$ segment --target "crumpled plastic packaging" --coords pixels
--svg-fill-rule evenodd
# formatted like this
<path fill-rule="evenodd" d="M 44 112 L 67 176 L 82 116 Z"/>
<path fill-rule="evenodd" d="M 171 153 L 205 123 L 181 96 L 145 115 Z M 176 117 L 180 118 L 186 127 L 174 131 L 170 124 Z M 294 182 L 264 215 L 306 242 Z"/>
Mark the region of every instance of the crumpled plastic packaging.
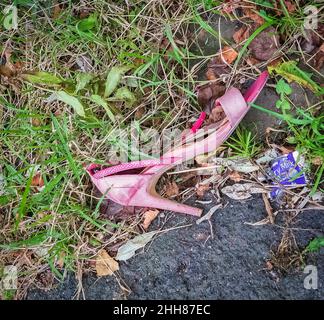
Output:
<path fill-rule="evenodd" d="M 273 180 L 274 184 L 278 184 L 283 186 L 276 186 L 271 189 L 270 195 L 272 199 L 276 199 L 280 198 L 283 193 L 284 186 L 291 186 L 304 185 L 308 182 L 304 171 L 305 162 L 303 156 L 299 155 L 298 151 L 294 151 L 283 156 L 277 158 L 271 162 L 269 173 L 271 179 Z"/>

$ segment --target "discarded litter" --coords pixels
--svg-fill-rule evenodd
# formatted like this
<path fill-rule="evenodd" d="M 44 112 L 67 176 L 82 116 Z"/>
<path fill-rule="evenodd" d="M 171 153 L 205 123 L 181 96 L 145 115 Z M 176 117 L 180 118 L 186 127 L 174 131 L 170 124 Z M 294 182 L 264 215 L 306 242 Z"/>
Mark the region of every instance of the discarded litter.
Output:
<path fill-rule="evenodd" d="M 275 183 L 284 186 L 292 186 L 305 185 L 307 182 L 306 177 L 304 171 L 304 161 L 303 156 L 299 155 L 298 151 L 295 151 L 280 157 L 276 159 L 271 163 L 271 167 L 269 172 L 270 176 Z M 270 195 L 272 199 L 277 199 L 283 194 L 283 189 L 280 185 L 272 188 Z"/>

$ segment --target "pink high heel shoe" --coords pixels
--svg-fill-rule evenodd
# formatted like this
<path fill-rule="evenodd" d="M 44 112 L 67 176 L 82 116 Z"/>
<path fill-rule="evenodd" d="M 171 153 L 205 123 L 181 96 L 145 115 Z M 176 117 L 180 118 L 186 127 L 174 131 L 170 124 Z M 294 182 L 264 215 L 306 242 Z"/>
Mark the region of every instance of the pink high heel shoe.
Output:
<path fill-rule="evenodd" d="M 179 145 L 168 152 L 158 159 L 148 160 L 134 161 L 113 166 L 98 170 L 98 165 L 94 164 L 89 165 L 86 169 L 90 176 L 92 181 L 101 193 L 105 194 L 107 198 L 123 206 L 148 207 L 188 214 L 196 216 L 201 216 L 202 209 L 178 203 L 174 201 L 161 197 L 156 191 L 155 186 L 162 174 L 171 168 L 181 163 L 192 159 L 199 155 L 213 151 L 221 145 L 232 133 L 243 118 L 249 109 L 249 103 L 252 103 L 257 97 L 266 83 L 268 76 L 268 72 L 263 72 L 247 91 L 243 97 L 239 90 L 232 87 L 221 97 L 215 101 L 214 108 L 221 108 L 226 116 L 222 121 L 200 128 L 206 116 L 206 112 L 202 112 L 189 133 L 184 135 Z M 135 168 L 139 173 L 133 174 Z"/>

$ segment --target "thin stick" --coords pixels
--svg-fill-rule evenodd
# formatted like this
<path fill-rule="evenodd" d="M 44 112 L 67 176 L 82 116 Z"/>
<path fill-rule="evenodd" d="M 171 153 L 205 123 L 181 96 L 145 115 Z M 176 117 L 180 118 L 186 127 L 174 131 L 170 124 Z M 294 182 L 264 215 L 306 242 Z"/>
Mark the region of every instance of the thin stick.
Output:
<path fill-rule="evenodd" d="M 184 170 L 178 171 L 167 173 L 167 175 L 173 175 L 183 173 L 198 171 L 203 170 L 208 170 L 217 168 L 221 168 L 223 166 L 219 165 L 214 165 L 212 166 L 204 167 L 188 169 Z"/>

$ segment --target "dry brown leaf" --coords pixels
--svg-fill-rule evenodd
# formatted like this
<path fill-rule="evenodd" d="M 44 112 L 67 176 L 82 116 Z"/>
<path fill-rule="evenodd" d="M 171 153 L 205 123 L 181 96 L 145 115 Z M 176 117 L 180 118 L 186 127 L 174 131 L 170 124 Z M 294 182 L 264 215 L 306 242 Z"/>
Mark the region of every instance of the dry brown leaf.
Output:
<path fill-rule="evenodd" d="M 266 267 L 268 271 L 269 269 L 269 271 L 273 269 L 273 265 L 269 260 L 267 261 L 266 262 Z"/>
<path fill-rule="evenodd" d="M 225 88 L 224 86 L 213 83 L 199 87 L 197 90 L 197 97 L 199 105 L 204 109 L 207 108 L 211 108 L 215 99 L 219 97 L 225 93 Z"/>
<path fill-rule="evenodd" d="M 266 211 L 268 215 L 270 223 L 272 224 L 274 223 L 274 219 L 273 210 L 268 199 L 267 194 L 262 193 L 262 197 L 265 205 Z"/>
<path fill-rule="evenodd" d="M 168 182 L 165 187 L 165 192 L 168 198 L 169 197 L 173 197 L 179 195 L 179 188 L 177 184 L 175 183 L 177 182 L 171 181 L 173 182 Z"/>
<path fill-rule="evenodd" d="M 33 177 L 32 179 L 31 186 L 36 187 L 43 187 L 44 185 L 44 181 L 41 174 L 40 173 L 36 173 Z"/>
<path fill-rule="evenodd" d="M 256 184 L 252 183 L 246 183 L 242 184 L 236 184 L 228 186 L 225 187 L 221 189 L 221 192 L 226 195 L 232 199 L 237 200 L 243 200 L 248 199 L 252 197 L 252 194 L 259 193 L 267 193 L 268 191 Z"/>
<path fill-rule="evenodd" d="M 318 166 L 322 165 L 323 161 L 321 157 L 320 156 L 316 156 L 318 157 L 313 158 L 311 162 L 313 162 L 311 163 Z"/>
<path fill-rule="evenodd" d="M 60 15 L 62 11 L 62 9 L 61 5 L 57 3 L 57 4 L 54 5 L 53 10 L 53 19 L 57 19 Z"/>
<path fill-rule="evenodd" d="M 59 255 L 59 258 L 56 263 L 58 264 L 56 265 L 60 268 L 63 268 L 65 259 L 66 253 L 62 251 Z"/>
<path fill-rule="evenodd" d="M 233 35 L 234 42 L 238 44 L 242 42 L 248 38 L 249 38 L 250 34 L 250 28 L 247 26 L 242 26 L 241 28 L 236 31 Z"/>
<path fill-rule="evenodd" d="M 135 118 L 135 120 L 140 120 L 143 116 L 145 113 L 145 107 L 142 106 L 138 108 L 137 109 L 134 116 Z"/>
<path fill-rule="evenodd" d="M 104 249 L 101 249 L 98 253 L 96 259 L 96 270 L 97 276 L 103 276 L 112 275 L 115 271 L 119 270 L 119 266 L 118 262 L 111 257 L 109 255 Z"/>
<path fill-rule="evenodd" d="M 252 9 L 250 8 L 244 8 L 243 10 L 244 16 L 249 18 L 255 23 L 259 25 L 262 25 L 264 23 L 264 19 Z"/>
<path fill-rule="evenodd" d="M 253 57 L 247 57 L 246 62 L 250 65 L 255 65 L 261 62 L 257 59 Z"/>
<path fill-rule="evenodd" d="M 225 14 L 229 14 L 233 12 L 234 10 L 240 6 L 240 0 L 226 0 L 224 4 L 223 2 L 223 6 L 221 10 L 220 11 Z"/>
<path fill-rule="evenodd" d="M 324 61 L 324 41 L 323 43 L 319 48 L 313 60 L 314 60 L 313 64 L 316 69 L 319 70 L 323 67 Z"/>
<path fill-rule="evenodd" d="M 4 76 L 5 77 L 12 77 L 16 75 L 17 71 L 15 65 L 11 63 L 11 50 L 6 48 L 0 57 L 0 75 Z"/>
<path fill-rule="evenodd" d="M 264 61 L 268 60 L 273 57 L 274 54 L 277 50 L 277 46 L 279 43 L 279 37 L 276 33 L 276 29 L 272 27 L 270 27 L 265 30 L 261 32 L 258 36 L 256 36 L 250 44 L 249 47 L 252 53 L 252 54 L 256 59 Z"/>
<path fill-rule="evenodd" d="M 37 127 L 41 126 L 41 122 L 39 118 L 32 118 L 31 122 L 33 126 Z"/>
<path fill-rule="evenodd" d="M 217 80 L 218 77 L 216 75 L 213 69 L 212 68 L 208 68 L 206 72 L 206 78 L 211 81 L 213 80 Z"/>
<path fill-rule="evenodd" d="M 209 184 L 200 184 L 196 189 L 196 193 L 199 197 L 203 197 L 204 195 L 210 188 Z"/>
<path fill-rule="evenodd" d="M 229 64 L 233 63 L 236 59 L 238 55 L 238 54 L 234 49 L 229 46 L 224 46 L 220 52 L 222 61 L 227 62 L 225 63 Z"/>
<path fill-rule="evenodd" d="M 285 0 L 285 5 L 287 9 L 288 12 L 291 13 L 295 12 L 296 10 L 296 5 L 291 2 L 292 1 Z"/>
<path fill-rule="evenodd" d="M 142 226 L 146 231 L 152 222 L 157 216 L 159 212 L 159 210 L 155 210 L 157 209 L 153 210 L 150 210 L 146 211 L 143 215 L 144 220 L 142 224 Z"/>
<path fill-rule="evenodd" d="M 287 147 L 283 146 L 273 145 L 278 149 L 284 154 L 288 154 L 296 150 L 294 149 L 296 148 L 291 147 Z"/>
<path fill-rule="evenodd" d="M 242 178 L 242 176 L 236 171 L 231 172 L 228 176 L 232 181 L 236 182 L 240 182 Z"/>

